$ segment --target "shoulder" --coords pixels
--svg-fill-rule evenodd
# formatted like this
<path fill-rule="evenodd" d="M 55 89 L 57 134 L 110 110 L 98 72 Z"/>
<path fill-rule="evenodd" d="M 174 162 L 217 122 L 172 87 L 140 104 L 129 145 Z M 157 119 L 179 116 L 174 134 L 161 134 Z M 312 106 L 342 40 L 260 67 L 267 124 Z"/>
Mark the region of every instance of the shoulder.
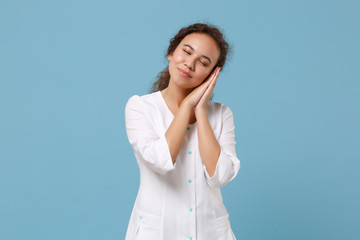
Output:
<path fill-rule="evenodd" d="M 151 93 L 139 96 L 140 95 L 134 95 L 129 98 L 126 104 L 126 109 L 136 107 L 136 108 L 145 106 L 147 107 L 155 104 L 155 101 L 154 101 L 158 92 L 153 92 L 155 93 Z"/>
<path fill-rule="evenodd" d="M 230 108 L 226 105 L 225 104 L 212 101 L 209 101 L 207 107 L 207 114 L 209 122 L 217 138 L 220 138 L 221 134 L 223 134 L 223 129 L 232 128 L 234 125 L 234 121 L 233 114 Z"/>
<path fill-rule="evenodd" d="M 207 110 L 210 115 L 223 116 L 221 117 L 232 115 L 232 112 L 230 108 L 226 105 L 222 103 L 216 102 L 210 100 L 207 107 Z"/>

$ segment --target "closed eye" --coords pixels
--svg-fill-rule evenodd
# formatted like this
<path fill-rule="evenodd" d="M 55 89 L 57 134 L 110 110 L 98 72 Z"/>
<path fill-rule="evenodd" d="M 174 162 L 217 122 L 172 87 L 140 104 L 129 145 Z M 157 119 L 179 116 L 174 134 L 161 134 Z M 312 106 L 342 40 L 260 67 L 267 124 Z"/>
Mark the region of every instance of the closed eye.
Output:
<path fill-rule="evenodd" d="M 190 51 L 189 53 L 188 51 L 184 49 L 183 51 L 189 55 L 190 55 Z"/>
<path fill-rule="evenodd" d="M 207 64 L 201 61 L 200 62 L 203 66 L 207 66 Z"/>

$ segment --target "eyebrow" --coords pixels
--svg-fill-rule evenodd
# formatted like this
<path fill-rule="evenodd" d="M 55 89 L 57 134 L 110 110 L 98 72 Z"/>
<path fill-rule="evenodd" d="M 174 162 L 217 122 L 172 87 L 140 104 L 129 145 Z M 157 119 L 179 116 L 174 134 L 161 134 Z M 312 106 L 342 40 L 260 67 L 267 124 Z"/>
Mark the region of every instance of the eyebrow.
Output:
<path fill-rule="evenodd" d="M 211 59 L 208 57 L 204 55 L 200 56 L 206 58 L 211 64 Z M 193 50 L 194 52 L 194 49 L 191 45 L 185 44 L 183 45 L 186 46 Z"/>

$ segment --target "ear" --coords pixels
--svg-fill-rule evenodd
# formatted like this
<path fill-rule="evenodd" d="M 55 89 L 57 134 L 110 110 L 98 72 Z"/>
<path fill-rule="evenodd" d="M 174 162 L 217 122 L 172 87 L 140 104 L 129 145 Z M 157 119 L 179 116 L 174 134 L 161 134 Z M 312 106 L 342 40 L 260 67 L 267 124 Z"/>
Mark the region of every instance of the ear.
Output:
<path fill-rule="evenodd" d="M 168 55 L 168 59 L 170 62 L 173 56 L 173 53 L 171 53 Z"/>

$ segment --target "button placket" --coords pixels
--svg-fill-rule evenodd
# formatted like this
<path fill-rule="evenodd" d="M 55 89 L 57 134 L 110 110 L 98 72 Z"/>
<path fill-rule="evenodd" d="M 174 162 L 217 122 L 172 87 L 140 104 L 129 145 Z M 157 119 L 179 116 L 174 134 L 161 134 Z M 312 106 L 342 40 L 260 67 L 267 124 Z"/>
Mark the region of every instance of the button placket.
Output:
<path fill-rule="evenodd" d="M 191 240 L 195 240 L 196 230 L 196 208 L 195 210 L 196 202 L 196 195 L 195 191 L 196 191 L 195 181 L 196 169 L 193 167 L 196 167 L 196 161 L 195 163 L 196 153 L 195 155 L 196 149 L 193 147 L 197 145 L 195 144 L 197 135 L 194 135 L 195 131 L 192 126 L 188 126 L 187 128 L 187 132 L 186 136 L 188 141 L 186 145 L 187 151 L 186 156 L 187 154 L 188 165 L 191 170 L 187 172 L 189 174 L 186 180 L 188 185 L 189 192 L 188 193 L 190 194 L 187 202 L 188 206 L 188 221 L 187 226 L 188 224 L 188 229 L 187 231 L 188 237 L 187 239 Z"/>

